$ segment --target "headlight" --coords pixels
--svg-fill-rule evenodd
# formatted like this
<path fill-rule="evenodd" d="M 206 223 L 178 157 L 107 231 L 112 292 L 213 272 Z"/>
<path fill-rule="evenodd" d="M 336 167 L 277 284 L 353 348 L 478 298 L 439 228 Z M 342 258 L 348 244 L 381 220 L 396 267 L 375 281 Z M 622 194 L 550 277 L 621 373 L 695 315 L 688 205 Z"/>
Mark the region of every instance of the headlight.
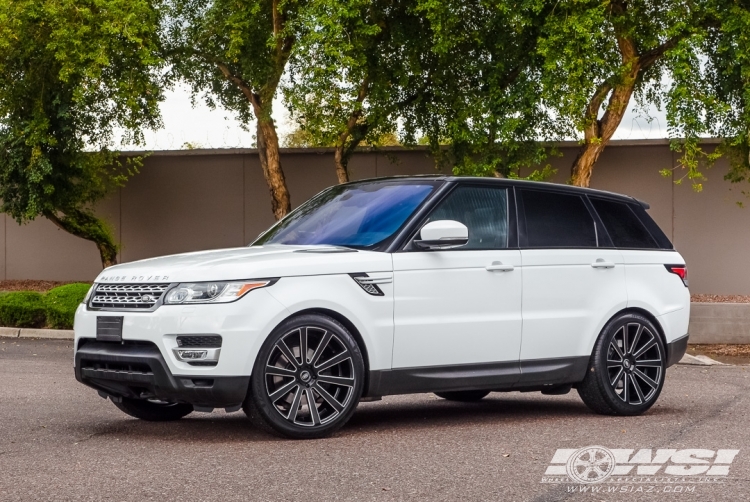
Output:
<path fill-rule="evenodd" d="M 168 291 L 163 304 L 185 304 L 208 303 L 225 303 L 237 300 L 252 290 L 267 286 L 273 282 L 272 280 L 259 280 L 255 281 L 223 282 L 183 283 Z"/>

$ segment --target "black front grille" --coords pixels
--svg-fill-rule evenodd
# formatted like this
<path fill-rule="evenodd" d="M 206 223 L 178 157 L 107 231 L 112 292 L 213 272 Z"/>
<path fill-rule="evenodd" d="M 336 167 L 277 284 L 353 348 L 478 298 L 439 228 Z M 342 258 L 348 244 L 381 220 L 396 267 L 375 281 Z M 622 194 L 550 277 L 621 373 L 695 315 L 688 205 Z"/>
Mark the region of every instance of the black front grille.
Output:
<path fill-rule="evenodd" d="M 144 375 L 153 375 L 153 372 L 148 364 L 141 363 L 117 362 L 81 359 L 81 368 L 84 369 L 101 371 L 115 373 L 141 374 Z"/>
<path fill-rule="evenodd" d="M 216 348 L 220 348 L 222 345 L 222 337 L 218 335 L 186 335 L 177 337 L 177 343 L 179 347 Z"/>

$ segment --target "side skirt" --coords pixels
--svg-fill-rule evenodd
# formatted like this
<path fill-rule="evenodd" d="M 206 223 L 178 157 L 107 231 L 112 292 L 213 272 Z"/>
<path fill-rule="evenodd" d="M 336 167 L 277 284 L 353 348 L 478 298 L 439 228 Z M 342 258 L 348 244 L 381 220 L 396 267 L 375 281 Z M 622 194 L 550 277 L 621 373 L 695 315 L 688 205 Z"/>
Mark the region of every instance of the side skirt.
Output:
<path fill-rule="evenodd" d="M 474 390 L 506 391 L 519 390 L 542 390 L 568 384 L 576 384 L 583 380 L 589 361 L 589 356 L 570 357 L 540 360 L 516 361 L 444 366 L 405 368 L 397 368 L 389 370 L 374 370 L 370 372 L 368 390 L 363 394 L 366 397 L 431 392 Z"/>

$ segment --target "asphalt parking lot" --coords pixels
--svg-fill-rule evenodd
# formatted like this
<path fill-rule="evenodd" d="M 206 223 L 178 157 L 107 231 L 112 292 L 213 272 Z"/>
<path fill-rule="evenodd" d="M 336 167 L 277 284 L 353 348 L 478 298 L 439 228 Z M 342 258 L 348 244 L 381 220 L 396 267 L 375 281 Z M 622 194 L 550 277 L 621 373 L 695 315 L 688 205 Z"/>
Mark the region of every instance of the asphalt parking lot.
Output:
<path fill-rule="evenodd" d="M 128 417 L 73 378 L 71 342 L 0 339 L 0 501 L 42 500 L 222 500 L 260 501 L 397 500 L 557 501 L 562 500 L 747 500 L 750 492 L 750 366 L 713 367 L 677 366 L 669 369 L 664 391 L 652 410 L 641 417 L 602 417 L 589 412 L 574 391 L 565 396 L 543 396 L 537 393 L 494 393 L 477 404 L 450 403 L 429 394 L 387 397 L 382 402 L 362 403 L 348 425 L 331 439 L 301 442 L 279 439 L 253 429 L 242 413 L 194 413 L 177 423 L 146 423 Z M 610 449 L 731 449 L 740 450 L 729 467 L 729 475 L 712 479 L 693 476 L 683 483 L 649 480 L 614 486 L 602 484 L 593 493 L 588 486 L 542 481 L 557 449 L 575 449 L 597 444 Z"/>

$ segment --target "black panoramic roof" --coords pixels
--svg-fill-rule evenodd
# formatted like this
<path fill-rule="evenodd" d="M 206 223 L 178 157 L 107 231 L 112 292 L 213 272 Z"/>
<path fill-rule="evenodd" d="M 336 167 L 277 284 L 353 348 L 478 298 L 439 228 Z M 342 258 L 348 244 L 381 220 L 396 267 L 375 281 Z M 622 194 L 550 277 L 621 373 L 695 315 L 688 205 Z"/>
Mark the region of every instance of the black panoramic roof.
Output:
<path fill-rule="evenodd" d="M 423 181 L 426 179 L 451 183 L 465 182 L 493 184 L 508 186 L 515 186 L 538 189 L 598 196 L 616 199 L 631 203 L 635 202 L 649 210 L 649 204 L 630 196 L 607 191 L 561 184 L 556 183 L 500 178 L 478 177 L 466 177 L 442 175 L 427 175 L 407 175 L 371 178 L 352 182 L 352 184 L 366 182 L 391 180 L 406 181 L 412 180 L 416 182 Z"/>

